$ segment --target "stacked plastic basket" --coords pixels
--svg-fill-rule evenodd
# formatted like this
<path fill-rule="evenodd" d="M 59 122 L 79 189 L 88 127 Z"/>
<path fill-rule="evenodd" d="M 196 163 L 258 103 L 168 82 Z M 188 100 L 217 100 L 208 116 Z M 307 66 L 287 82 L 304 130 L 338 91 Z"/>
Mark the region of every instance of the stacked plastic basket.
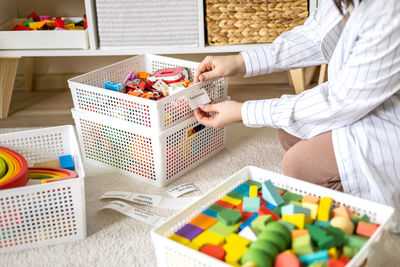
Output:
<path fill-rule="evenodd" d="M 129 71 L 143 71 L 151 73 L 163 68 L 186 67 L 189 71 L 192 80 L 199 63 L 147 54 L 134 57 L 123 61 L 68 80 L 72 94 L 75 108 L 72 110 L 84 158 L 91 163 L 129 175 L 139 180 L 159 186 L 164 186 L 171 182 L 218 152 L 225 146 L 225 129 L 202 128 L 198 123 L 188 103 L 188 97 L 201 89 L 205 89 L 210 98 L 218 102 L 227 98 L 227 79 L 217 79 L 195 84 L 178 93 L 169 96 L 157 101 L 142 98 L 104 89 L 103 84 L 105 80 L 122 81 Z"/>

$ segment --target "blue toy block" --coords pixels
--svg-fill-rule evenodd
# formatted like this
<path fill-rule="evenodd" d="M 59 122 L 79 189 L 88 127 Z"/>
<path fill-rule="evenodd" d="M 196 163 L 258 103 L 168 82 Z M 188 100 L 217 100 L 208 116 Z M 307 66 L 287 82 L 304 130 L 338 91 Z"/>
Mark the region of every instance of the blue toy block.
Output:
<path fill-rule="evenodd" d="M 310 210 L 306 208 L 298 206 L 298 205 L 293 204 L 289 204 L 289 205 L 282 206 L 281 210 L 281 214 L 296 214 L 301 213 L 306 215 L 306 216 L 310 217 Z"/>
<path fill-rule="evenodd" d="M 254 220 L 259 216 L 258 213 L 255 213 L 245 221 L 239 226 L 239 230 L 241 230 L 248 226 L 251 227 L 251 224 L 253 221 Z"/>
<path fill-rule="evenodd" d="M 276 206 L 269 202 L 268 202 L 264 205 L 271 210 L 273 210 L 278 206 Z"/>
<path fill-rule="evenodd" d="M 71 155 L 66 155 L 64 156 L 60 156 L 59 159 L 61 167 L 61 168 L 70 170 L 74 170 L 75 169 L 74 166 L 73 160 Z"/>
<path fill-rule="evenodd" d="M 110 81 L 105 81 L 104 84 L 104 88 L 107 89 L 120 92 L 121 90 L 122 92 L 124 87 L 122 83 L 117 83 Z"/>
<path fill-rule="evenodd" d="M 240 194 L 241 194 L 245 196 L 249 196 L 250 185 L 248 184 L 242 184 L 240 185 L 232 191 Z"/>
<path fill-rule="evenodd" d="M 202 212 L 202 213 L 209 216 L 216 218 L 218 218 L 218 212 L 215 211 L 210 209 L 207 209 Z"/>
<path fill-rule="evenodd" d="M 260 207 L 260 198 L 258 197 L 244 197 L 243 199 L 243 203 L 242 208 L 244 212 L 257 212 Z"/>
<path fill-rule="evenodd" d="M 330 221 L 327 221 L 327 222 L 315 220 L 313 225 L 318 227 L 323 228 L 330 226 Z"/>
<path fill-rule="evenodd" d="M 329 258 L 327 250 L 320 250 L 322 251 L 318 251 L 311 254 L 304 255 L 299 257 L 300 263 L 301 261 L 302 266 L 307 266 L 317 261 L 322 261 L 326 263 L 329 261 Z"/>
<path fill-rule="evenodd" d="M 262 196 L 264 200 L 271 203 L 276 206 L 278 206 L 284 203 L 284 200 L 278 192 L 275 187 L 270 180 L 267 180 L 262 183 Z"/>

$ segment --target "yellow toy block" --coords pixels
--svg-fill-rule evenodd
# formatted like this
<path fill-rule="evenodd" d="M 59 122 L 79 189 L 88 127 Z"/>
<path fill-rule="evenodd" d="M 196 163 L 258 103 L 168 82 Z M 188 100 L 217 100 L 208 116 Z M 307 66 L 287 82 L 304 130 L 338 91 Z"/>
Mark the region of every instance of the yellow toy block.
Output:
<path fill-rule="evenodd" d="M 316 219 L 317 215 L 318 208 L 318 204 L 311 203 L 307 202 L 302 202 L 302 207 L 307 208 L 310 210 L 310 218 L 314 220 Z"/>
<path fill-rule="evenodd" d="M 75 24 L 71 23 L 72 24 L 67 24 L 63 27 L 67 30 L 73 30 L 75 28 Z"/>
<path fill-rule="evenodd" d="M 312 219 L 304 214 L 286 214 L 282 216 L 282 220 L 289 222 L 293 224 L 299 229 L 304 229 L 306 223 L 312 223 Z"/>
<path fill-rule="evenodd" d="M 226 252 L 225 261 L 229 264 L 234 265 L 239 263 L 239 261 L 243 255 L 247 252 L 248 248 L 244 246 L 241 246 L 237 244 L 232 243 L 228 243 L 224 245 L 223 248 Z"/>
<path fill-rule="evenodd" d="M 328 250 L 328 256 L 331 258 L 338 259 L 338 252 L 336 248 L 337 247 L 333 247 L 329 249 Z"/>
<path fill-rule="evenodd" d="M 258 189 L 256 185 L 252 185 L 251 187 L 250 185 L 249 193 L 249 197 L 258 197 Z"/>
<path fill-rule="evenodd" d="M 307 195 L 303 197 L 301 201 L 303 203 L 307 203 L 318 204 L 319 201 L 319 197 L 310 195 Z"/>
<path fill-rule="evenodd" d="M 168 237 L 168 238 L 182 244 L 186 246 L 190 243 L 190 240 L 188 239 L 175 234 L 173 234 Z"/>
<path fill-rule="evenodd" d="M 43 27 L 46 23 L 42 21 L 43 22 L 30 22 L 29 24 L 29 28 L 31 28 L 33 30 L 39 30 L 43 28 Z"/>
<path fill-rule="evenodd" d="M 322 221 L 325 222 L 329 221 L 330 210 L 332 203 L 332 198 L 328 197 L 323 197 L 320 201 L 320 202 L 318 209 L 317 216 L 318 221 Z"/>
<path fill-rule="evenodd" d="M 187 246 L 193 249 L 198 251 L 201 247 L 202 246 L 196 243 L 190 242 L 191 243 L 187 244 Z"/>
<path fill-rule="evenodd" d="M 221 200 L 227 202 L 236 206 L 240 205 L 242 202 L 242 200 L 233 198 L 228 196 L 223 196 L 225 197 L 221 198 Z"/>
<path fill-rule="evenodd" d="M 230 233 L 229 235 L 225 237 L 227 245 L 228 244 L 235 244 L 237 246 L 241 246 L 245 247 L 250 244 L 250 240 L 247 239 L 235 233 Z"/>
<path fill-rule="evenodd" d="M 206 244 L 219 245 L 223 245 L 224 243 L 224 237 L 215 233 L 206 230 L 193 239 L 192 242 L 195 243 L 201 247 Z"/>
<path fill-rule="evenodd" d="M 283 252 L 283 253 L 287 253 L 295 255 L 294 251 L 292 249 L 288 249 L 284 251 Z"/>

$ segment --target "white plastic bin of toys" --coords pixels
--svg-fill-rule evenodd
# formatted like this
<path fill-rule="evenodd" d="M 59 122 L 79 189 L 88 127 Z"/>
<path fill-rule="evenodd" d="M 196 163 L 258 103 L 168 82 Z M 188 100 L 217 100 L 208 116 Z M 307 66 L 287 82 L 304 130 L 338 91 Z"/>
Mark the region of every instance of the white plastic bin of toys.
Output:
<path fill-rule="evenodd" d="M 157 101 L 137 97 L 103 88 L 104 81 L 109 80 L 116 82 L 122 82 L 123 80 L 130 71 L 141 71 L 152 73 L 160 69 L 166 68 L 185 67 L 188 69 L 191 81 L 193 80 L 196 69 L 199 63 L 195 62 L 148 54 L 143 54 L 123 61 L 68 80 L 68 82 L 72 95 L 75 109 L 78 111 L 85 111 L 106 116 L 110 118 L 116 118 L 128 122 L 134 126 L 142 126 L 158 132 L 165 130 L 189 118 L 193 113 L 188 104 L 188 96 L 191 96 L 200 89 L 205 89 L 211 99 L 219 102 L 227 97 L 228 82 L 226 78 L 215 79 L 205 82 L 198 83 L 187 88 L 177 93 Z"/>
<path fill-rule="evenodd" d="M 304 195 L 324 196 L 333 198 L 333 205 L 344 205 L 350 207 L 354 214 L 360 216 L 365 214 L 369 216 L 371 221 L 381 225 L 362 248 L 352 259 L 346 266 L 360 266 L 367 259 L 367 266 L 379 266 L 376 261 L 379 257 L 379 252 L 383 247 L 383 236 L 388 232 L 389 220 L 395 210 L 392 207 L 386 206 L 309 183 L 252 166 L 247 166 L 239 171 L 229 178 L 225 180 L 193 204 L 178 213 L 160 226 L 152 230 L 151 234 L 153 243 L 155 247 L 158 266 L 197 266 L 201 267 L 210 266 L 230 266 L 230 265 L 169 239 L 168 237 L 190 221 L 194 217 L 242 183 L 248 180 L 252 180 L 260 182 L 270 179 L 274 185 L 285 189 L 293 193 Z"/>
<path fill-rule="evenodd" d="M 30 167 L 37 162 L 52 161 L 62 155 L 72 155 L 75 168 L 80 177 L 63 181 L 42 184 L 29 185 L 8 189 L 0 190 L 0 253 L 13 251 L 79 240 L 86 237 L 86 218 L 85 201 L 84 180 L 85 174 L 76 134 L 73 126 L 59 126 L 42 129 L 0 134 L 0 145 L 18 152 L 26 159 Z"/>
<path fill-rule="evenodd" d="M 96 165 L 110 169 L 133 177 L 141 181 L 161 187 L 168 184 L 220 151 L 225 146 L 226 130 L 222 129 L 207 128 L 199 124 L 194 116 L 162 132 L 158 132 L 142 126 L 136 126 L 124 121 L 97 114 L 72 110 L 84 159 Z"/>

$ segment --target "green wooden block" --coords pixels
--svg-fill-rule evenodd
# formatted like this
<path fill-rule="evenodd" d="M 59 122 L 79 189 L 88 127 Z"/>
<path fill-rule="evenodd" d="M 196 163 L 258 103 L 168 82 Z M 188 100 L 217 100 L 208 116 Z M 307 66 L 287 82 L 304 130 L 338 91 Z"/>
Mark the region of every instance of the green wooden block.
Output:
<path fill-rule="evenodd" d="M 244 201 L 243 200 L 243 199 L 245 196 L 241 194 L 235 192 L 231 192 L 227 194 L 227 196 L 240 200 Z"/>
<path fill-rule="evenodd" d="M 218 213 L 222 211 L 227 210 L 227 209 L 221 206 L 214 204 L 209 207 L 207 208 L 209 209 L 217 212 Z"/>
<path fill-rule="evenodd" d="M 362 221 L 367 223 L 371 223 L 370 219 L 367 215 L 363 215 L 360 219 Z"/>
<path fill-rule="evenodd" d="M 288 190 L 277 186 L 275 186 L 276 189 L 284 192 L 288 192 L 286 191 Z"/>
<path fill-rule="evenodd" d="M 222 236 L 225 237 L 231 233 L 233 232 L 237 232 L 238 227 L 235 225 L 226 225 L 223 223 L 219 221 L 218 221 L 207 230 L 209 231 Z"/>
<path fill-rule="evenodd" d="M 293 204 L 297 206 L 303 207 L 301 203 L 302 202 L 296 201 L 290 201 L 289 204 Z"/>
<path fill-rule="evenodd" d="M 368 238 L 366 237 L 361 236 L 357 235 L 346 235 L 345 238 L 346 242 L 345 242 L 347 246 L 351 247 L 352 248 L 361 249 L 365 244 L 368 240 Z"/>
<path fill-rule="evenodd" d="M 330 235 L 333 236 L 335 243 L 335 247 L 341 247 L 345 244 L 346 240 L 345 239 L 345 233 L 339 228 L 331 226 L 329 226 L 323 229 Z"/>
<path fill-rule="evenodd" d="M 276 215 L 281 216 L 281 210 L 282 206 L 278 206 L 276 207 L 272 210 Z"/>
<path fill-rule="evenodd" d="M 303 236 L 297 237 L 292 243 L 292 248 L 293 248 L 296 255 L 299 256 L 305 255 L 313 253 L 313 247 L 311 241 L 311 236 L 309 235 L 305 235 Z"/>
<path fill-rule="evenodd" d="M 280 234 L 273 231 L 263 231 L 257 236 L 257 240 L 266 240 L 271 242 L 274 243 L 280 252 L 286 249 L 287 245 L 288 245 L 286 242 L 284 237 Z"/>
<path fill-rule="evenodd" d="M 307 266 L 309 267 L 327 267 L 329 266 L 325 263 L 327 262 L 321 261 L 318 261 L 314 262 L 311 264 Z"/>
<path fill-rule="evenodd" d="M 276 232 L 280 234 L 284 237 L 286 244 L 289 245 L 291 241 L 291 233 L 286 226 L 277 222 L 271 222 L 267 224 L 264 230 L 265 231 L 272 231 Z"/>
<path fill-rule="evenodd" d="M 289 222 L 282 220 L 280 220 L 277 222 L 283 225 L 289 229 L 287 230 L 291 230 L 290 231 L 295 229 L 296 227 L 295 225 Z"/>
<path fill-rule="evenodd" d="M 241 264 L 243 265 L 247 263 L 247 262 L 251 262 L 255 264 L 258 267 L 272 267 L 272 260 L 267 254 L 260 250 L 256 249 L 249 249 L 243 256 L 241 259 Z"/>
<path fill-rule="evenodd" d="M 272 222 L 272 216 L 270 215 L 261 215 L 263 216 L 259 216 L 252 221 L 251 223 L 251 227 L 255 234 L 257 235 L 265 228 L 268 223 Z"/>
<path fill-rule="evenodd" d="M 275 244 L 269 241 L 265 240 L 258 240 L 256 241 L 251 243 L 250 245 L 250 249 L 256 249 L 264 252 L 267 254 L 274 260 L 279 253 L 279 251 Z"/>
<path fill-rule="evenodd" d="M 327 234 L 327 232 L 320 228 L 312 225 L 310 224 L 306 224 L 306 228 L 310 234 L 312 239 L 317 245 L 320 249 L 328 249 L 335 246 L 335 241 L 333 236 Z"/>
<path fill-rule="evenodd" d="M 242 215 L 240 211 L 232 209 L 226 209 L 219 212 L 218 213 L 218 220 L 225 224 L 226 225 L 233 225 L 241 221 L 242 217 Z"/>
<path fill-rule="evenodd" d="M 302 202 L 301 201 L 303 197 L 304 196 L 302 196 L 288 191 L 286 192 L 282 195 L 283 200 L 284 198 L 285 203 L 290 203 L 290 201 Z"/>
<path fill-rule="evenodd" d="M 356 255 L 358 253 L 359 249 L 350 247 L 348 246 L 344 246 L 343 249 L 343 253 L 346 257 L 350 259 Z"/>
<path fill-rule="evenodd" d="M 257 188 L 259 191 L 261 187 L 261 183 L 251 180 L 247 180 L 244 184 L 247 184 L 251 186 L 252 185 L 258 186 L 257 187 Z"/>

